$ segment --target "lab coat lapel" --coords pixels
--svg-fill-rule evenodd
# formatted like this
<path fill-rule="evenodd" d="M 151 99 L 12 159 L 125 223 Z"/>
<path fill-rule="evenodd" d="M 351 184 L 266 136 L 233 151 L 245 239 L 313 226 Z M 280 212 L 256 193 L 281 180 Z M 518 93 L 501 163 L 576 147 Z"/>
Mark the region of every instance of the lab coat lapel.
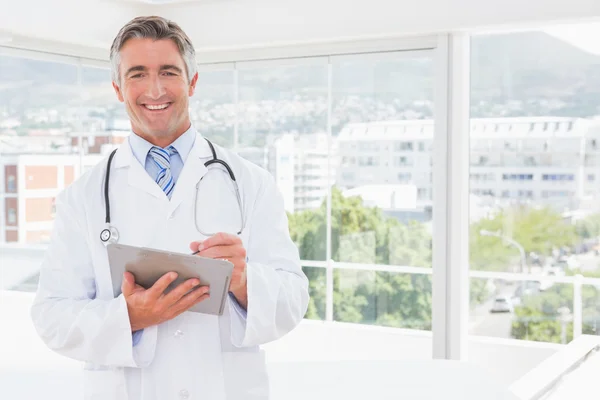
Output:
<path fill-rule="evenodd" d="M 145 169 L 134 156 L 128 140 L 127 139 L 119 148 L 115 156 L 115 168 L 119 168 L 128 167 L 128 184 L 130 186 L 143 191 L 157 198 L 164 198 L 166 201 L 166 196 L 160 187 L 152 179 Z"/>
<path fill-rule="evenodd" d="M 193 146 L 186 160 L 178 178 L 171 198 L 170 207 L 170 213 L 174 212 L 181 203 L 186 200 L 193 201 L 198 184 L 201 178 L 205 175 L 208 170 L 204 163 L 209 160 L 211 156 L 210 149 L 206 141 L 200 134 L 196 134 L 196 138 Z"/>

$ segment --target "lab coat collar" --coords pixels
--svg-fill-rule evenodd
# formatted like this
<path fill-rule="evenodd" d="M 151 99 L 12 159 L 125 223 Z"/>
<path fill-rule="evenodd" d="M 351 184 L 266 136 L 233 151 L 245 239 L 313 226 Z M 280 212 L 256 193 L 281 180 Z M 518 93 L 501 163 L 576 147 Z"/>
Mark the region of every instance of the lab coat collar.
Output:
<path fill-rule="evenodd" d="M 133 153 L 130 142 L 129 136 L 128 139 L 121 144 L 118 149 L 113 162 L 115 168 L 129 167 L 133 161 L 137 161 L 137 159 Z M 196 149 L 198 157 L 206 158 L 212 157 L 212 155 L 208 144 L 201 134 L 192 126 L 189 130 L 193 130 L 195 137 L 192 148 L 186 158 L 182 157 L 185 166 L 188 156 L 189 158 Z M 130 135 L 134 134 L 132 131 Z"/>
<path fill-rule="evenodd" d="M 209 145 L 200 133 L 196 132 L 196 138 L 177 181 L 170 202 L 170 211 L 173 212 L 181 203 L 185 199 L 191 198 L 193 199 L 197 185 L 200 180 L 206 173 L 207 169 L 204 163 L 213 157 Z M 129 141 L 129 139 L 120 145 L 115 155 L 114 164 L 116 169 L 129 167 L 128 176 L 128 184 L 146 192 L 157 198 L 163 198 L 167 201 L 168 199 L 162 190 L 151 178 L 142 165 L 138 162 L 133 153 Z"/>

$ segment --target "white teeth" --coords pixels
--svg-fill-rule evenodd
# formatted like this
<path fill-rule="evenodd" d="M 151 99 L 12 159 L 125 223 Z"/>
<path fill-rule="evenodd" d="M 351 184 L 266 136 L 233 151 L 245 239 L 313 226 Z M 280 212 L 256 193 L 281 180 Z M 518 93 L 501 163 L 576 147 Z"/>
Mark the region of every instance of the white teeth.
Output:
<path fill-rule="evenodd" d="M 169 105 L 167 104 L 164 104 L 160 105 L 145 105 L 145 107 L 151 110 L 159 110 L 164 109 Z"/>

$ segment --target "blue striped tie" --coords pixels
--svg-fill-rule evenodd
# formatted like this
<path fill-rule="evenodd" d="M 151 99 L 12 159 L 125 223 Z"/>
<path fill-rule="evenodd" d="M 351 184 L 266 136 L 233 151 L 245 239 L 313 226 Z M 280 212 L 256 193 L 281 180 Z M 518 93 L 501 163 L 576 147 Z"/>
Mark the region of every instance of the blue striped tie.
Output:
<path fill-rule="evenodd" d="M 169 146 L 166 150 L 158 147 L 152 147 L 149 152 L 152 159 L 159 169 L 159 172 L 156 178 L 156 182 L 170 199 L 174 188 L 175 183 L 171 173 L 170 162 L 170 156 L 176 153 L 176 149 L 172 146 Z"/>

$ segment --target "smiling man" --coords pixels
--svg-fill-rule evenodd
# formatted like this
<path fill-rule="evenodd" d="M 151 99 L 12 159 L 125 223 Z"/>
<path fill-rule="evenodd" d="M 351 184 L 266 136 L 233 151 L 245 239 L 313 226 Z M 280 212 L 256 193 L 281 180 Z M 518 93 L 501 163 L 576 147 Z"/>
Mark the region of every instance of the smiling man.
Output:
<path fill-rule="evenodd" d="M 301 269 L 298 251 L 290 237 L 282 197 L 271 175 L 228 150 L 210 143 L 191 124 L 188 108 L 198 80 L 194 49 L 189 38 L 175 23 L 159 17 L 139 17 L 126 24 L 117 35 L 111 48 L 113 86 L 119 100 L 124 103 L 131 122 L 131 135 L 117 150 L 61 193 L 56 200 L 57 212 L 51 244 L 41 270 L 39 287 L 31 312 L 38 334 L 50 348 L 63 355 L 85 362 L 86 399 L 137 400 L 189 399 L 223 399 L 228 388 L 261 385 L 251 380 L 260 365 L 232 355 L 259 354 L 259 345 L 281 338 L 299 324 L 308 308 L 308 281 Z M 173 272 L 165 274 L 150 289 L 137 285 L 132 274 L 124 273 L 120 294 L 115 297 L 106 247 L 108 227 L 119 231 L 113 238 L 124 244 L 182 253 L 190 252 L 208 258 L 228 260 L 234 267 L 222 316 L 190 312 L 190 308 L 210 297 L 209 288 L 200 287 L 198 279 L 191 279 L 166 292 L 177 277 Z M 242 391 L 240 400 L 249 394 Z"/>

